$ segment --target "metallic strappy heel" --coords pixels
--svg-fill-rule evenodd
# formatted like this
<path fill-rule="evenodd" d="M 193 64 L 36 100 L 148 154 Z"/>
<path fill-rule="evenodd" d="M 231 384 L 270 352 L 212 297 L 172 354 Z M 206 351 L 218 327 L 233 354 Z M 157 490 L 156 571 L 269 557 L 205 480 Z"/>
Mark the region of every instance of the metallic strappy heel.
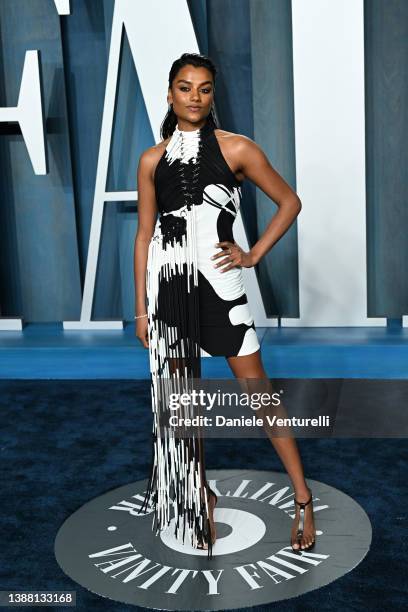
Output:
<path fill-rule="evenodd" d="M 309 551 L 314 547 L 315 543 L 315 538 L 310 545 L 302 549 L 301 546 L 301 541 L 303 536 L 304 522 L 305 507 L 312 502 L 312 493 L 310 489 L 310 495 L 309 499 L 305 502 L 300 502 L 294 499 L 295 503 L 299 506 L 299 519 L 298 528 L 296 536 L 296 542 L 300 548 L 295 549 L 292 544 L 292 551 L 296 553 L 303 551 Z"/>

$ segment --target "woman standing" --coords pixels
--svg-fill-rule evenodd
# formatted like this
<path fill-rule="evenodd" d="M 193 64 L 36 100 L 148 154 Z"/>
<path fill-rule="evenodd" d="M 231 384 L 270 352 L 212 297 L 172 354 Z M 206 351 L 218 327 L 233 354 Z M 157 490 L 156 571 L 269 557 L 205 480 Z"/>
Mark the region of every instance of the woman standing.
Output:
<path fill-rule="evenodd" d="M 153 423 L 152 465 L 144 506 L 153 499 L 155 534 L 170 523 L 173 507 L 176 538 L 187 531 L 193 547 L 208 549 L 209 558 L 216 536 L 213 511 L 218 499 L 206 482 L 203 440 L 200 436 L 176 437 L 165 427 L 170 383 L 190 381 L 201 376 L 201 356 L 225 356 L 234 375 L 239 378 L 267 378 L 261 359 L 260 348 L 242 280 L 242 267 L 253 267 L 290 227 L 301 209 L 299 197 L 273 168 L 259 146 L 247 137 L 218 129 L 214 111 L 215 68 L 211 60 L 203 55 L 186 53 L 173 63 L 169 77 L 168 101 L 169 109 L 161 127 L 162 142 L 148 149 L 141 155 L 138 170 L 138 228 L 135 241 L 134 262 L 136 293 L 136 335 L 149 350 Z M 300 456 L 294 439 L 274 437 L 272 442 L 291 480 L 294 489 L 296 512 L 291 534 L 291 543 L 294 551 L 313 547 L 315 535 L 311 492 L 305 481 Z M 234 242 L 232 227 L 240 206 L 242 181 L 248 178 L 278 204 L 279 208 L 262 236 L 248 253 Z"/>

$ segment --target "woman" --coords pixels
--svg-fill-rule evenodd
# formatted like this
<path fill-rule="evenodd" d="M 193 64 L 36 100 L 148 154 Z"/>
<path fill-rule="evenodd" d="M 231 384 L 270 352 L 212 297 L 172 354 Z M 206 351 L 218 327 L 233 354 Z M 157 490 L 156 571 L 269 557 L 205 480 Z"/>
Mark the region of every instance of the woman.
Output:
<path fill-rule="evenodd" d="M 203 443 L 200 436 L 174 437 L 166 426 L 170 383 L 190 381 L 201 376 L 201 356 L 224 355 L 234 375 L 239 378 L 266 379 L 267 375 L 262 364 L 259 345 L 242 280 L 242 267 L 253 267 L 289 228 L 302 208 L 297 195 L 273 168 L 259 146 L 247 137 L 218 129 L 214 111 L 215 68 L 211 60 L 203 55 L 186 53 L 173 63 L 169 77 L 168 99 L 169 109 L 161 127 L 162 142 L 148 149 L 141 155 L 137 173 L 138 193 L 138 224 L 134 256 L 136 295 L 136 335 L 149 352 L 152 381 L 151 389 L 153 418 L 152 466 L 144 506 L 153 498 L 155 533 L 170 523 L 170 511 L 173 506 L 176 537 L 188 530 L 192 546 L 207 549 L 210 558 L 216 535 L 213 513 L 217 498 L 206 482 Z M 294 551 L 310 549 L 314 544 L 315 534 L 311 492 L 305 481 L 300 457 L 294 438 L 273 437 L 272 442 L 289 475 L 294 489 L 296 513 L 291 532 L 291 543 Z M 242 183 L 246 177 L 267 194 L 280 207 L 265 232 L 249 252 L 245 252 L 233 240 L 232 226 L 239 209 Z"/>

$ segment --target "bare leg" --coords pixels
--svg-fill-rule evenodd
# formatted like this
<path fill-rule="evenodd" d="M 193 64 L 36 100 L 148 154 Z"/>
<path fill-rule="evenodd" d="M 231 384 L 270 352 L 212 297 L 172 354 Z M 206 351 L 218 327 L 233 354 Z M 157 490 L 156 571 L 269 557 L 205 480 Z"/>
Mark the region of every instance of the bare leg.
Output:
<path fill-rule="evenodd" d="M 308 500 L 310 496 L 310 491 L 306 484 L 301 460 L 296 441 L 293 437 L 277 437 L 275 436 L 270 438 L 272 443 L 290 478 L 294 489 L 296 499 L 300 502 L 304 502 Z M 227 360 L 234 375 L 238 378 L 248 378 L 267 379 L 268 377 L 263 367 L 260 354 L 260 350 L 249 355 L 234 357 L 228 357 Z M 301 548 L 308 547 L 313 541 L 315 537 L 315 530 L 312 504 L 308 504 L 305 509 L 304 527 L 303 536 L 301 543 Z M 296 504 L 296 513 L 292 527 L 291 538 L 293 548 L 298 548 L 296 541 L 296 534 L 298 522 L 299 510 Z"/>

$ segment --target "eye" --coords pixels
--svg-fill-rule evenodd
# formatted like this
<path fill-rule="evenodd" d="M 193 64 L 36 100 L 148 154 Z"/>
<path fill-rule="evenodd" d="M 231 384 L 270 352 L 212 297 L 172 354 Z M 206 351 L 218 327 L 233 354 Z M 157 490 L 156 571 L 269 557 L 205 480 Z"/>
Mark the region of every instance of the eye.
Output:
<path fill-rule="evenodd" d="M 211 89 L 207 88 L 205 88 L 201 90 L 203 94 L 204 93 L 207 94 L 211 92 Z M 180 90 L 183 91 L 188 91 L 190 88 L 186 86 L 180 86 Z"/>

